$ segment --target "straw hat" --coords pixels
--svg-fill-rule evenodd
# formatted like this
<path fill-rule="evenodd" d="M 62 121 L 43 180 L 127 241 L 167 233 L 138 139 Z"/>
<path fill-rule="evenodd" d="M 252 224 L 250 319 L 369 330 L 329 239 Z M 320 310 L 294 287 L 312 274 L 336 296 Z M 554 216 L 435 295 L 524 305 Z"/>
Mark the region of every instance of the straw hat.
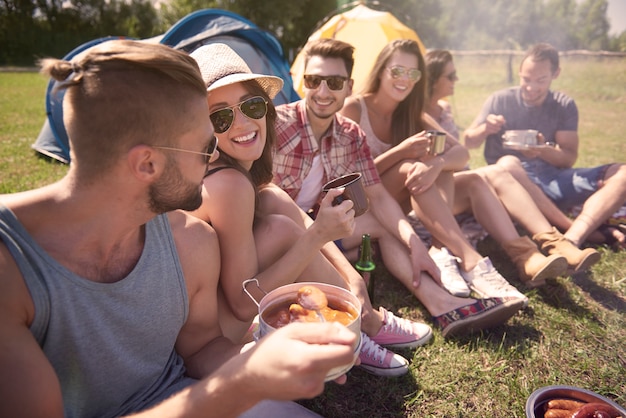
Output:
<path fill-rule="evenodd" d="M 227 85 L 249 80 L 256 80 L 266 92 L 270 98 L 274 98 L 282 88 L 283 84 L 283 79 L 275 76 L 256 74 L 252 73 L 250 69 L 243 59 L 233 50 L 227 44 L 217 43 L 212 43 L 198 48 L 190 54 L 197 62 L 202 74 L 202 77 L 207 87 L 208 92 Z"/>

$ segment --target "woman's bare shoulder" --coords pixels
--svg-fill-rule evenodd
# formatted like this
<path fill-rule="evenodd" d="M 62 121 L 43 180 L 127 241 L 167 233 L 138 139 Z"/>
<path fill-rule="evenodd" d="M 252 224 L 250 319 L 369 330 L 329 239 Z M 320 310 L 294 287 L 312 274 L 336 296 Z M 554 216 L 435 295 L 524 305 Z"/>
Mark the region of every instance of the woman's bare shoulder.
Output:
<path fill-rule="evenodd" d="M 340 111 L 341 114 L 346 117 L 349 118 L 358 123 L 361 118 L 361 108 L 359 96 L 350 96 L 345 100 L 344 105 Z"/>

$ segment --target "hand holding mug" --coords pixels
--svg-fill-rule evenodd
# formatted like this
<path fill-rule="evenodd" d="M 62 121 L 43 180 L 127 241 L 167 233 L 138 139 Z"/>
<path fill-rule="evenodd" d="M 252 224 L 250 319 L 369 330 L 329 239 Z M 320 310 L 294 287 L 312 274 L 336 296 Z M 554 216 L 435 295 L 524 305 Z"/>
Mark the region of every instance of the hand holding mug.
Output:
<path fill-rule="evenodd" d="M 321 237 L 326 241 L 333 241 L 348 237 L 354 232 L 355 224 L 354 218 L 355 214 L 352 200 L 346 199 L 340 203 L 333 206 L 333 202 L 344 193 L 344 188 L 334 188 L 329 190 L 322 200 L 314 222 L 311 228 L 315 228 Z"/>
<path fill-rule="evenodd" d="M 333 205 L 337 205 L 347 199 L 352 201 L 354 205 L 355 216 L 360 216 L 368 210 L 369 204 L 368 199 L 363 186 L 361 173 L 351 173 L 335 179 L 327 183 L 323 187 L 323 192 L 327 193 L 329 190 L 337 188 L 344 188 L 344 192 L 333 199 Z"/>
<path fill-rule="evenodd" d="M 407 158 L 414 158 L 419 159 L 427 156 L 429 151 L 431 141 L 429 137 L 425 131 L 421 131 L 407 138 L 401 142 L 398 146 L 405 150 Z"/>

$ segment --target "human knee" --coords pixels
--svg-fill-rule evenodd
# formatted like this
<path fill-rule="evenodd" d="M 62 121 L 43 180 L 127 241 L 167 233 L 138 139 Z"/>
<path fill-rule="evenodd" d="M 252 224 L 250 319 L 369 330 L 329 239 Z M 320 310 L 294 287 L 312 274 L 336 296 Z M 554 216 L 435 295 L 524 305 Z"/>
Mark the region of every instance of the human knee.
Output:
<path fill-rule="evenodd" d="M 493 185 L 496 189 L 501 187 L 505 187 L 511 184 L 516 181 L 512 174 L 503 166 L 497 164 L 493 164 L 495 165 L 490 165 L 481 169 L 481 173 L 483 177 L 489 184 Z"/>
<path fill-rule="evenodd" d="M 466 189 L 471 191 L 472 193 L 487 187 L 487 183 L 486 183 L 484 178 L 479 173 L 475 172 L 466 172 L 461 176 L 459 177 L 457 187 L 460 186 Z"/>
<path fill-rule="evenodd" d="M 286 245 L 290 245 L 302 236 L 305 231 L 289 217 L 281 214 L 271 214 L 261 218 L 255 226 L 255 235 L 263 234 L 266 237 L 272 237 L 272 240 L 278 244 Z"/>
<path fill-rule="evenodd" d="M 510 155 L 505 155 L 499 159 L 496 163 L 496 165 L 510 172 L 517 170 L 523 170 L 523 168 L 519 159 L 520 158 Z"/>

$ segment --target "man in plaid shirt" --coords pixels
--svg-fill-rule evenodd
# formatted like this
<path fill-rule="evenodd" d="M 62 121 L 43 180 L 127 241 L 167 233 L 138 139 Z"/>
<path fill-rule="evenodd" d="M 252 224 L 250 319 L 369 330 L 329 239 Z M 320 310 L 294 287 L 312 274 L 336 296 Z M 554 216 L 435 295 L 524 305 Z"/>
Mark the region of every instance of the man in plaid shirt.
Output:
<path fill-rule="evenodd" d="M 369 233 L 378 243 L 386 269 L 419 299 L 442 329 L 444 337 L 486 328 L 505 322 L 521 308 L 523 301 L 504 298 L 473 299 L 452 296 L 441 285 L 439 271 L 400 207 L 380 181 L 363 132 L 357 124 L 337 113 L 342 108 L 344 101 L 352 92 L 353 47 L 345 42 L 329 39 L 321 39 L 309 43 L 305 50 L 305 98 L 297 102 L 278 106 L 276 127 L 277 139 L 274 157 L 274 183 L 290 195 L 305 212 L 315 208 L 322 196 L 322 186 L 328 181 L 340 176 L 354 172 L 361 172 L 369 204 L 369 211 L 355 219 L 356 226 L 353 234 L 338 243 L 347 258 L 355 261 L 362 234 Z"/>

